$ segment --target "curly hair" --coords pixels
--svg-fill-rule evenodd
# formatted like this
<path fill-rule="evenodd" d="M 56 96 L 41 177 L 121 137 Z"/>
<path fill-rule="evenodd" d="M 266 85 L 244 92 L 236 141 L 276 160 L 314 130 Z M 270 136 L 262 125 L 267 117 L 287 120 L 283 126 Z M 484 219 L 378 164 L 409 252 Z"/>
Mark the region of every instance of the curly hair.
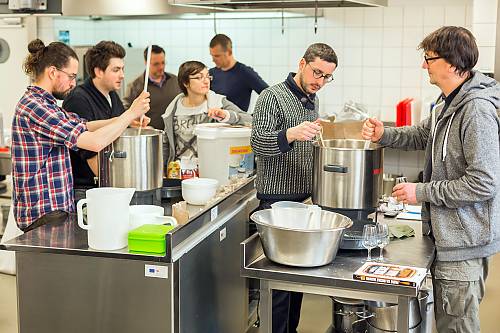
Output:
<path fill-rule="evenodd" d="M 84 56 L 86 67 L 87 72 L 91 78 L 95 78 L 95 73 L 94 69 L 98 68 L 105 71 L 109 64 L 110 58 L 118 58 L 123 59 L 126 54 L 125 49 L 120 45 L 112 41 L 101 41 L 86 52 Z"/>

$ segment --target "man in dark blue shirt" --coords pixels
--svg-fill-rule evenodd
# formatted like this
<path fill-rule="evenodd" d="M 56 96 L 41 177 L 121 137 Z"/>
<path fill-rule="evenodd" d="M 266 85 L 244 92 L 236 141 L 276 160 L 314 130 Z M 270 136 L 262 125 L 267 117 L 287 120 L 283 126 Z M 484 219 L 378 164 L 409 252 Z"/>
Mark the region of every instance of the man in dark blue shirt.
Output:
<path fill-rule="evenodd" d="M 232 52 L 232 42 L 230 38 L 223 34 L 218 34 L 210 41 L 210 52 L 212 59 L 216 66 L 208 71 L 213 78 L 210 89 L 219 94 L 225 95 L 229 101 L 234 102 L 242 111 L 248 111 L 252 90 L 259 94 L 269 86 L 252 68 L 236 61 Z"/>

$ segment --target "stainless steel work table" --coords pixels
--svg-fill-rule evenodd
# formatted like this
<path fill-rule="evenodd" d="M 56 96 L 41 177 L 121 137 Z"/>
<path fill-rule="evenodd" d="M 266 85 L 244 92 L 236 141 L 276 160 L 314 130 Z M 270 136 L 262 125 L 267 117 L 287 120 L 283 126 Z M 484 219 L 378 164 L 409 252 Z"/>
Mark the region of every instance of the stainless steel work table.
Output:
<path fill-rule="evenodd" d="M 353 273 L 365 262 L 367 254 L 366 250 L 353 251 L 339 250 L 334 262 L 325 266 L 314 268 L 299 268 L 277 264 L 267 259 L 264 254 L 258 234 L 255 234 L 241 243 L 242 261 L 241 275 L 246 277 L 259 279 L 261 284 L 261 305 L 260 312 L 262 333 L 272 332 L 272 290 L 283 290 L 330 296 L 344 297 L 358 299 L 390 302 L 399 304 L 398 315 L 397 332 L 402 333 L 409 333 L 409 299 L 418 295 L 420 287 L 413 287 L 372 283 L 353 279 Z M 432 239 L 421 235 L 421 231 L 416 228 L 416 236 L 399 240 L 393 240 L 384 250 L 385 262 L 396 264 L 420 267 L 429 269 L 434 259 L 435 249 Z M 385 223 L 408 223 L 399 220 L 391 219 L 384 219 Z M 372 250 L 373 254 L 378 254 L 377 250 Z"/>
<path fill-rule="evenodd" d="M 166 256 L 129 253 L 127 248 L 116 251 L 101 251 L 88 248 L 87 233 L 77 226 L 74 216 L 64 223 L 41 226 L 2 245 L 6 249 L 16 251 L 19 321 L 19 333 L 106 333 L 110 332 L 131 333 L 147 330 L 153 332 L 176 333 L 218 332 L 225 333 L 244 332 L 248 326 L 248 293 L 247 280 L 240 276 L 239 244 L 248 236 L 248 215 L 257 205 L 253 177 L 208 206 L 189 206 L 190 218 L 186 224 L 177 226 L 166 235 Z M 156 272 L 164 272 L 159 275 L 149 276 L 151 267 Z"/>

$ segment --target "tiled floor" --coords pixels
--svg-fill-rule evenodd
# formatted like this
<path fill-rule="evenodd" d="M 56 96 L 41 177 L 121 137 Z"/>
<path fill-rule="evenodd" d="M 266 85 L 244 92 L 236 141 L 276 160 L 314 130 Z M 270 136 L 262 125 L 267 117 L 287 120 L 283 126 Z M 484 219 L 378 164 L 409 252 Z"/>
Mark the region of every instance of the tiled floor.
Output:
<path fill-rule="evenodd" d="M 500 253 L 492 258 L 490 265 L 490 271 L 487 283 L 486 296 L 481 305 L 481 331 L 484 333 L 500 333 L 500 328 L 498 324 L 498 320 L 500 304 L 500 271 Z M 305 295 L 304 300 L 302 314 L 299 329 L 299 333 L 324 333 L 330 325 L 331 317 L 331 303 L 329 298 L 325 297 L 310 295 Z M 14 276 L 0 274 L 0 333 L 17 333 L 16 285 Z M 258 333 L 259 329 L 254 329 L 250 333 Z"/>

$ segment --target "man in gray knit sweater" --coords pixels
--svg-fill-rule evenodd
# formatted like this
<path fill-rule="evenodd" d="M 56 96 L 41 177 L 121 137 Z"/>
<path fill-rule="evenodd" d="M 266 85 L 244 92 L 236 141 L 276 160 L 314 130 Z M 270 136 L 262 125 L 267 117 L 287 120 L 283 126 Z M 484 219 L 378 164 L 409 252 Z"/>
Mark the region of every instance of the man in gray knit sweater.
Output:
<path fill-rule="evenodd" d="M 429 118 L 416 126 L 397 128 L 386 128 L 376 119 L 368 119 L 363 128 L 363 137 L 389 147 L 411 150 L 425 150 L 424 183 L 409 183 L 395 185 L 392 195 L 399 200 L 412 204 L 423 202 L 422 218 L 423 228 L 428 230 L 434 239 L 437 251 L 436 258 L 431 269 L 434 289 L 436 326 L 439 332 L 468 332 L 475 333 L 480 331 L 479 305 L 483 297 L 488 268 L 488 257 L 500 251 L 500 122 L 496 112 L 500 105 L 500 83 L 472 69 L 478 60 L 478 50 L 473 35 L 463 27 L 442 27 L 425 38 L 419 46 L 425 53 L 422 67 L 428 71 L 430 82 L 441 88 L 442 96 L 433 109 Z"/>
<path fill-rule="evenodd" d="M 316 94 L 323 86 L 332 80 L 332 75 L 337 66 L 338 61 L 334 50 L 326 44 L 318 43 L 309 46 L 299 64 L 298 72 L 289 74 L 285 81 L 264 90 L 257 100 L 253 116 L 251 144 L 257 159 L 257 176 L 256 180 L 257 196 L 260 201 L 259 209 L 269 208 L 272 203 L 283 200 L 296 201 L 302 201 L 310 196 L 312 191 L 313 148 L 311 140 L 317 135 L 320 129 L 318 122 L 318 109 L 319 103 Z M 273 291 L 273 310 L 272 321 L 273 333 L 295 333 L 299 322 L 302 297 L 301 293 L 278 291 Z"/>

